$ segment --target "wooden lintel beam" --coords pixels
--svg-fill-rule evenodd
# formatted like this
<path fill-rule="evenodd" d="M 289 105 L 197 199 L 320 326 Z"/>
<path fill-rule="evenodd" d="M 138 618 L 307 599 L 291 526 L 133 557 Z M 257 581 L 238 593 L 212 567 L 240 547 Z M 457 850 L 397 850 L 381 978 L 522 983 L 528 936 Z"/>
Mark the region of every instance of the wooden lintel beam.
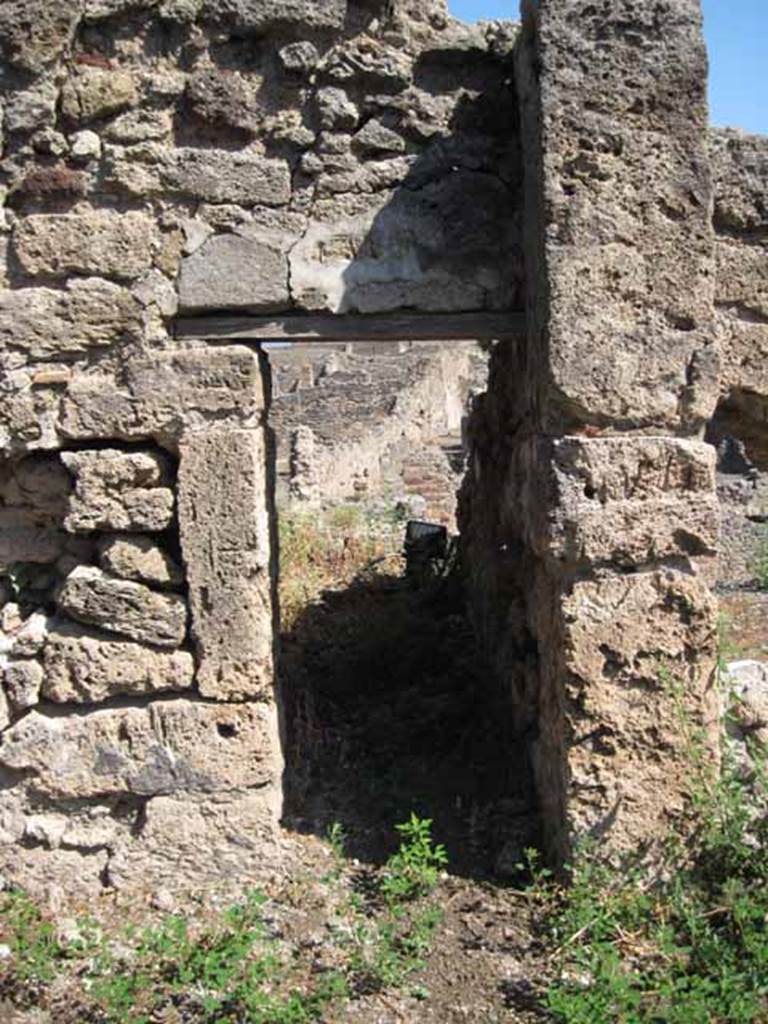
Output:
<path fill-rule="evenodd" d="M 337 342 L 494 340 L 521 335 L 525 333 L 525 315 L 518 312 L 500 313 L 423 314 L 419 313 L 372 315 L 328 314 L 269 316 L 230 315 L 183 317 L 175 321 L 174 335 L 180 339 L 236 340 L 258 342 Z"/>

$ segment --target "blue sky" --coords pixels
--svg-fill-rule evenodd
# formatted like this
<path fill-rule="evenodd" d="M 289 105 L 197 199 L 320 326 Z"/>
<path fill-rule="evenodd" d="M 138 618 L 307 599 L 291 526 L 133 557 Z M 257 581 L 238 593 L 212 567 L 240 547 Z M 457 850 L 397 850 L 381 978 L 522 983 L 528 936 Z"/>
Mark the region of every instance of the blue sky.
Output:
<path fill-rule="evenodd" d="M 703 0 L 706 30 L 710 53 L 711 69 L 710 93 L 711 119 L 714 124 L 735 126 L 754 132 L 768 133 L 768 0 Z M 517 18 L 519 8 L 518 0 L 449 0 L 449 7 L 455 16 L 472 21 L 484 18 Z"/>

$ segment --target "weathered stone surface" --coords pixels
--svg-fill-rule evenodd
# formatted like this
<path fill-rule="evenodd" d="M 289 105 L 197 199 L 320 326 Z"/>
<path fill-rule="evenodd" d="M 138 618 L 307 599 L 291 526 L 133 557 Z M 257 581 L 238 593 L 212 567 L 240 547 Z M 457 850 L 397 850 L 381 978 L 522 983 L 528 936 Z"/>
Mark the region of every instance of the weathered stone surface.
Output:
<path fill-rule="evenodd" d="M 288 281 L 289 273 L 287 253 L 294 239 L 275 233 L 251 231 L 235 234 L 213 236 L 193 254 L 183 260 L 178 284 L 180 308 L 183 312 L 197 312 L 207 309 L 240 309 L 256 312 L 270 312 L 288 308 L 290 304 Z"/>
<path fill-rule="evenodd" d="M 4 670 L 4 685 L 9 702 L 16 712 L 20 712 L 32 707 L 39 703 L 41 686 L 43 681 L 43 668 L 38 661 L 30 659 L 12 659 L 6 664 Z"/>
<path fill-rule="evenodd" d="M 768 322 L 768 242 L 764 244 L 720 238 L 717 243 L 717 305 L 734 309 L 745 320 Z M 768 226 L 768 214 L 765 221 Z"/>
<path fill-rule="evenodd" d="M 709 134 L 709 149 L 715 186 L 715 226 L 718 231 L 748 232 L 764 227 L 768 219 L 768 136 L 748 134 L 736 129 L 712 129 Z"/>
<path fill-rule="evenodd" d="M 96 529 L 116 531 L 159 531 L 168 527 L 173 520 L 174 498 L 170 485 L 171 476 L 169 460 L 157 453 L 143 451 L 127 452 L 110 449 L 92 451 L 64 452 L 61 459 L 75 479 L 75 489 L 69 500 L 64 526 L 71 532 L 89 532 Z"/>
<path fill-rule="evenodd" d="M 70 40 L 78 15 L 77 7 L 73 4 L 61 3 L 52 3 L 48 0 L 5 0 L 0 7 L 0 44 L 5 55 L 12 63 L 32 72 L 38 72 L 41 65 L 47 64 L 58 56 Z"/>
<path fill-rule="evenodd" d="M 39 527 L 31 524 L 27 516 L 18 517 L 13 510 L 0 509 L 0 571 L 6 571 L 16 563 L 31 563 L 46 564 L 54 562 L 64 553 L 67 538 L 64 531 L 48 527 Z"/>
<path fill-rule="evenodd" d="M 234 153 L 228 150 L 181 148 L 171 152 L 161 149 L 147 161 L 144 153 L 116 159 L 111 172 L 116 184 L 137 196 L 176 194 L 212 203 L 230 203 L 248 206 L 259 204 L 270 207 L 286 205 L 291 196 L 290 171 L 288 162 L 247 153 Z"/>
<path fill-rule="evenodd" d="M 63 703 L 95 703 L 120 695 L 141 695 L 169 691 L 183 691 L 191 688 L 194 680 L 194 663 L 191 655 L 184 651 L 165 652 L 133 643 L 90 634 L 80 627 L 59 622 L 50 629 L 45 644 L 42 661 L 44 672 L 42 694 L 47 700 Z"/>
<path fill-rule="evenodd" d="M 73 715 L 34 711 L 5 732 L 0 750 L 0 765 L 33 773 L 37 791 L 55 798 L 91 798 L 123 793 L 151 796 L 179 793 L 221 793 L 262 786 L 273 781 L 275 767 L 272 742 L 275 712 L 264 704 L 246 704 L 224 707 L 179 698 L 157 701 L 145 708 L 103 709 Z"/>
<path fill-rule="evenodd" d="M 283 161 L 242 154 L 233 154 L 227 151 L 186 149 L 178 151 L 175 160 L 163 173 L 163 180 L 166 187 L 209 202 L 228 202 L 248 205 L 260 203 L 270 207 L 286 204 L 290 197 L 290 176 L 288 164 Z"/>
<path fill-rule="evenodd" d="M 744 660 L 729 663 L 726 670 L 726 680 L 730 693 L 734 699 L 731 709 L 731 714 L 741 732 L 756 739 L 763 744 L 768 744 L 768 663 L 751 660 Z"/>
<path fill-rule="evenodd" d="M 670 821 L 683 810 L 690 787 L 690 754 L 688 732 L 680 726 L 681 714 L 708 739 L 714 761 L 719 718 L 719 697 L 716 682 L 717 626 L 716 604 L 704 582 L 682 573 L 671 570 L 576 582 L 568 592 L 540 591 L 537 611 L 544 668 L 541 733 L 534 746 L 534 763 L 539 781 L 545 823 L 562 822 L 561 831 L 550 834 L 550 845 L 566 847 L 575 836 L 589 834 L 599 838 L 613 851 L 630 849 L 665 836 Z"/>
<path fill-rule="evenodd" d="M 375 119 L 371 119 L 353 136 L 352 144 L 365 154 L 374 153 L 392 153 L 403 152 L 406 147 L 404 139 L 396 132 L 388 128 Z"/>
<path fill-rule="evenodd" d="M 263 419 L 265 399 L 264 384 L 257 354 L 247 348 L 233 346 L 224 348 L 170 352 L 132 360 L 126 368 L 121 386 L 112 378 L 103 379 L 90 374 L 75 379 L 63 401 L 59 428 L 64 436 L 78 440 L 107 437 L 125 440 L 152 437 L 174 449 L 183 431 L 202 429 L 208 420 L 226 419 L 243 427 L 258 425 Z"/>
<path fill-rule="evenodd" d="M 12 637 L 12 653 L 15 658 L 33 658 L 41 652 L 48 632 L 49 620 L 43 612 L 34 612 L 26 618 L 20 628 L 14 631 Z"/>
<path fill-rule="evenodd" d="M 531 238 L 544 238 L 544 250 L 532 269 L 531 309 L 539 342 L 532 343 L 533 369 L 547 401 L 541 406 L 544 430 L 575 422 L 695 430 L 711 415 L 717 396 L 718 372 L 713 324 L 714 270 L 710 204 L 712 189 L 707 160 L 706 58 L 698 0 L 675 0 L 670 16 L 659 21 L 651 4 L 627 14 L 624 2 L 583 10 L 577 3 L 531 2 L 522 5 L 526 16 L 521 52 L 520 86 L 529 157 L 526 171 Z M 632 20 L 633 32 L 620 31 L 625 14 Z M 572 329 L 578 323 L 578 345 Z M 591 70 L 599 62 L 600 76 Z"/>
<path fill-rule="evenodd" d="M 287 71 L 297 73 L 306 73 L 312 70 L 317 64 L 320 58 L 319 52 L 313 43 L 307 40 L 302 40 L 285 46 L 279 51 L 278 55 L 282 65 Z"/>
<path fill-rule="evenodd" d="M 63 613 L 84 624 L 97 626 L 131 639 L 165 648 L 175 648 L 183 643 L 186 631 L 187 610 L 185 601 L 177 595 L 158 593 L 139 583 L 110 577 L 97 567 L 81 566 L 71 572 L 60 588 L 57 599 L 58 607 Z"/>
<path fill-rule="evenodd" d="M 232 71 L 211 68 L 193 73 L 187 84 L 186 96 L 191 109 L 198 118 L 217 126 L 222 124 L 251 133 L 258 129 L 263 116 L 259 108 L 253 88 L 254 84 L 262 84 L 260 79 L 255 83 Z"/>
<path fill-rule="evenodd" d="M 318 204 L 306 233 L 290 253 L 292 296 L 299 307 L 340 312 L 384 312 L 404 308 L 440 312 L 511 308 L 514 304 L 519 275 L 516 218 L 517 195 L 503 183 L 486 175 L 457 169 L 453 173 L 414 190 L 404 188 L 382 196 L 363 197 L 351 207 L 330 202 Z"/>
<path fill-rule="evenodd" d="M 265 439 L 261 430 L 246 431 L 222 427 L 185 435 L 182 441 L 178 483 L 179 526 L 189 589 L 192 637 L 195 643 L 198 666 L 197 685 L 202 696 L 225 700 L 240 699 L 269 693 L 272 680 L 273 615 L 270 575 L 271 545 L 267 498 Z"/>
<path fill-rule="evenodd" d="M 99 544 L 99 559 L 102 568 L 109 573 L 120 578 L 158 585 L 177 585 L 183 582 L 184 572 L 163 549 L 148 537 L 144 536 L 118 535 L 106 538 Z"/>
<path fill-rule="evenodd" d="M 188 886 L 229 883 L 238 878 L 241 885 L 263 880 L 266 872 L 282 872 L 286 870 L 286 851 L 275 826 L 280 813 L 277 787 L 265 786 L 245 793 L 224 793 L 203 799 L 199 797 L 157 796 L 149 802 L 140 837 L 119 847 L 110 859 L 108 871 L 109 884 L 119 890 L 133 888 L 137 876 L 163 886 L 170 892 L 177 892 Z M 200 854 L 203 849 L 207 852 L 203 859 Z"/>
<path fill-rule="evenodd" d="M 95 67 L 80 67 L 64 84 L 62 89 L 61 108 L 65 117 L 78 122 L 89 122 L 115 114 L 137 104 L 138 95 L 135 83 L 129 72 L 116 69 L 103 69 Z"/>
<path fill-rule="evenodd" d="M 135 337 L 139 329 L 139 306 L 126 289 L 97 277 L 70 281 L 62 291 L 46 288 L 26 288 L 0 292 L 0 346 L 8 351 L 18 351 L 35 360 L 56 358 L 111 346 Z"/>
<path fill-rule="evenodd" d="M 347 7 L 347 0 L 204 0 L 203 13 L 208 17 L 225 19 L 242 31 L 260 31 L 278 25 L 300 25 L 305 28 L 343 28 Z"/>
<path fill-rule="evenodd" d="M 121 214 L 108 211 L 95 211 L 87 214 L 33 215 L 22 219 L 13 234 L 14 251 L 22 271 L 32 276 L 66 277 L 71 274 L 96 274 L 128 281 L 139 276 L 151 267 L 154 253 L 159 250 L 159 234 L 153 220 L 146 214 L 135 212 Z"/>
<path fill-rule="evenodd" d="M 624 566 L 645 565 L 662 558 L 714 558 L 718 545 L 718 504 L 715 489 L 715 450 L 705 443 L 664 438 L 587 438 L 568 437 L 553 444 L 549 475 L 542 461 L 540 473 L 531 472 L 529 478 L 534 485 L 526 511 L 532 549 L 561 563 Z M 539 485 L 549 476 L 548 494 L 542 494 Z M 541 457 L 546 461 L 549 444 L 541 445 Z"/>
<path fill-rule="evenodd" d="M 328 129 L 332 129 L 337 131 L 350 130 L 357 127 L 359 116 L 358 110 L 345 91 L 335 87 L 325 87 L 318 92 L 317 101 L 321 127 Z"/>

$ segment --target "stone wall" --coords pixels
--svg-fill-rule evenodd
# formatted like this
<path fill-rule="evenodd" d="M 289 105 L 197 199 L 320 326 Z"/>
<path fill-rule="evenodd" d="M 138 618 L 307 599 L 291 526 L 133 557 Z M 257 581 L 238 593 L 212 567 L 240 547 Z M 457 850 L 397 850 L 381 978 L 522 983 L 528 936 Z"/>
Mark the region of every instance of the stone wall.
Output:
<path fill-rule="evenodd" d="M 730 588 L 753 585 L 761 550 L 768 550 L 768 361 L 768 138 L 725 129 L 710 132 L 710 148 L 715 184 L 714 222 L 716 234 L 717 275 L 716 306 L 721 339 L 723 366 L 720 403 L 708 437 L 718 448 L 718 489 L 724 514 L 721 550 L 720 582 Z"/>
<path fill-rule="evenodd" d="M 705 65 L 698 0 L 525 1 L 523 34 L 512 24 L 459 25 L 438 0 L 89 0 L 12 0 L 0 8 L 2 159 L 0 163 L 0 652 L 0 872 L 34 889 L 175 886 L 254 879 L 280 862 L 280 710 L 273 669 L 275 562 L 269 366 L 256 347 L 181 343 L 172 334 L 174 316 L 220 310 L 244 313 L 528 310 L 527 337 L 494 346 L 488 392 L 477 404 L 462 515 L 476 621 L 504 688 L 505 709 L 530 749 L 548 851 L 561 860 L 578 834 L 599 837 L 607 853 L 651 844 L 687 800 L 686 720 L 713 733 L 716 719 L 714 582 L 718 539 L 715 451 L 702 438 L 716 407 L 763 424 L 765 148 L 762 140 L 706 132 Z M 430 422 L 434 390 L 416 388 L 402 420 Z"/>
<path fill-rule="evenodd" d="M 223 877 L 239 885 L 270 870 L 284 856 L 277 827 L 282 793 L 279 707 L 273 674 L 275 551 L 268 363 L 254 348 L 176 343 L 170 326 L 176 314 L 221 310 L 248 312 L 506 309 L 522 304 L 520 156 L 510 58 L 516 30 L 510 25 L 463 26 L 449 18 L 441 0 L 428 5 L 370 0 L 74 0 L 0 4 L 2 151 L 0 170 L 0 534 L 2 697 L 0 701 L 0 872 L 34 889 L 93 891 L 102 886 L 188 886 Z"/>

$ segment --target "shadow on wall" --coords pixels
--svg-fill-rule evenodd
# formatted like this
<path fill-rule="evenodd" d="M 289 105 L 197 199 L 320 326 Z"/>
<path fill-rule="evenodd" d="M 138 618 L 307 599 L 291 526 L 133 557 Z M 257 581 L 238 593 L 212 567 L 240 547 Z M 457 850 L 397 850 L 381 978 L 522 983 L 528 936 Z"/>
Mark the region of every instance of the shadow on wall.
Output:
<path fill-rule="evenodd" d="M 352 149 L 361 164 L 351 177 L 333 172 L 333 157 L 317 179 L 317 191 L 363 187 L 351 203 L 330 195 L 316 200 L 308 230 L 291 254 L 292 299 L 297 308 L 343 312 L 376 313 L 401 311 L 446 312 L 521 309 L 524 303 L 521 234 L 521 158 L 519 147 L 517 103 L 510 58 L 440 51 L 420 58 L 415 67 L 415 82 L 422 96 L 443 101 L 451 83 L 461 82 L 466 90 L 455 105 L 449 120 L 450 134 L 430 140 L 382 205 L 380 190 L 387 176 L 402 170 L 401 159 L 387 148 L 406 145 L 393 127 L 400 122 L 391 111 L 367 119 L 352 138 Z M 332 99 L 324 112 L 330 122 L 345 115 Z"/>

